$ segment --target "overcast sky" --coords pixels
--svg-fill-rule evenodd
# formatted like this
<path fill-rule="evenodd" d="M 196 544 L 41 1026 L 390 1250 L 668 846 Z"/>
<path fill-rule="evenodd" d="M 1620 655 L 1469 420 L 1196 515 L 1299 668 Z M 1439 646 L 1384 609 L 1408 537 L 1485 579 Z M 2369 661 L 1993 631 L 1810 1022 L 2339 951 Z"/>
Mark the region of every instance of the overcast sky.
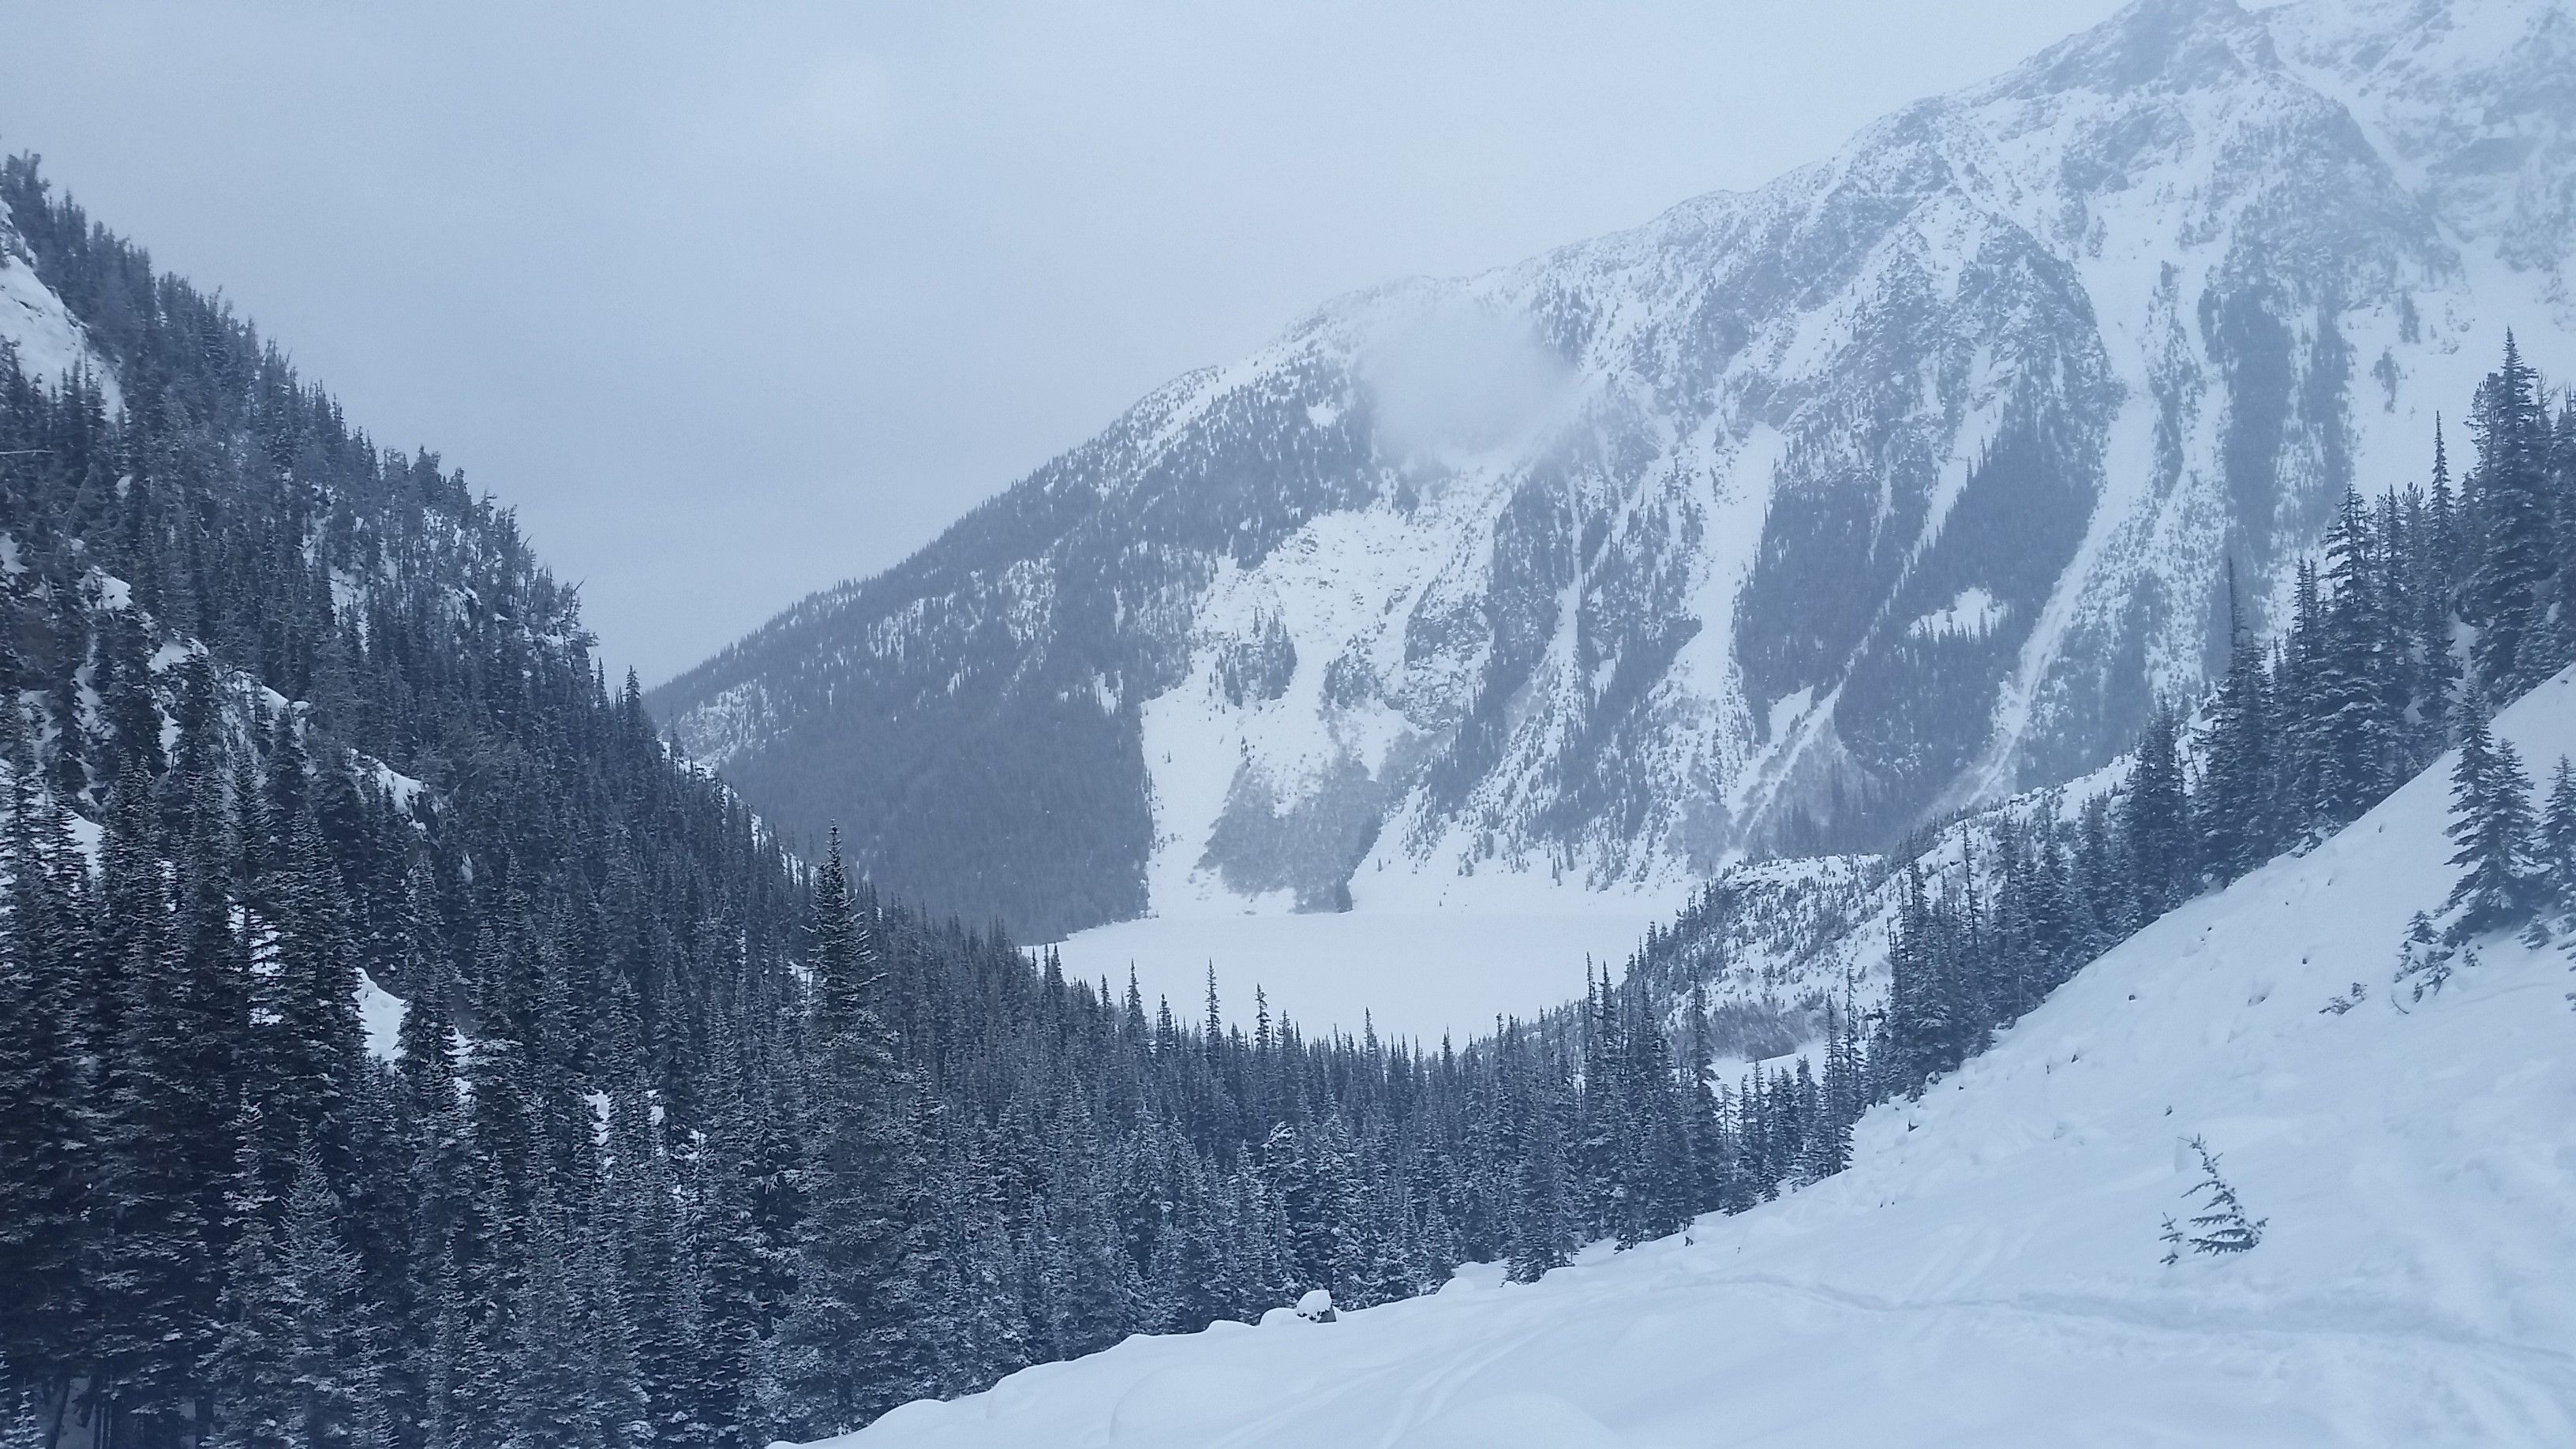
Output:
<path fill-rule="evenodd" d="M 1905 101 L 1974 80 L 2115 9 L 2113 0 L 1769 0 L 1198 3 L 417 5 L 0 0 L 0 146 L 42 152 L 52 178 L 168 266 L 229 294 L 387 446 L 428 445 L 512 506 L 560 576 L 580 581 L 608 661 L 664 679 L 816 588 L 881 569 L 1165 379 L 1247 351 L 1327 296 L 1401 275 L 1468 272 L 1642 220 L 1694 193 L 1761 184 Z"/>

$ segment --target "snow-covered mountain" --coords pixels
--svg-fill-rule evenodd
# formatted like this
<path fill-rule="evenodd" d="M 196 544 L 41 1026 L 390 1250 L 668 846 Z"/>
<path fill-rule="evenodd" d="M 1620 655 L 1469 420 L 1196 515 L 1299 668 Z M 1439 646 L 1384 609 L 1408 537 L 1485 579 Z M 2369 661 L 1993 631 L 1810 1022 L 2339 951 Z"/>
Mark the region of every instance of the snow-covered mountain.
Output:
<path fill-rule="evenodd" d="M 2146 0 L 1981 86 L 1904 108 L 1835 155 L 1751 193 L 1706 195 L 1637 228 L 1464 281 L 1408 281 L 1332 302 L 1251 358 L 1180 378 L 884 575 L 812 597 L 654 696 L 682 741 L 800 829 L 840 820 L 881 885 L 1042 935 L 1145 913 L 1419 905 L 1475 874 L 1612 889 L 1670 888 L 1745 852 L 1881 847 L 1922 817 L 2083 774 L 2124 746 L 2157 694 L 2195 685 L 2219 649 L 2228 563 L 2266 611 L 2344 490 L 2421 476 L 2439 408 L 2466 398 L 2510 325 L 2554 372 L 2576 357 L 2576 23 L 2568 0 L 2307 0 L 2253 12 L 2230 0 Z"/>
<path fill-rule="evenodd" d="M 984 1394 L 904 1407 L 841 1443 L 857 1449 L 999 1446 L 1582 1446 L 1937 1444 L 2554 1445 L 2576 1442 L 2576 1299 L 2564 1287 L 2576 1250 L 2576 1160 L 2565 1107 L 2576 1091 L 2576 1016 L 2566 955 L 2499 936 L 2434 992 L 2389 984 L 2409 913 L 2438 908 L 2448 887 L 2447 759 L 2310 854 L 2285 858 L 2162 919 L 2084 970 L 1961 1071 L 1862 1119 L 1851 1169 L 1769 1204 L 1613 1258 L 1600 1247 L 1534 1285 L 1502 1286 L 1494 1270 L 1467 1269 L 1444 1293 L 1309 1324 L 1281 1310 L 1257 1328 L 1221 1323 L 1200 1334 L 1138 1338 L 1078 1362 L 1025 1369 Z M 2195 1210 L 2201 1137 L 2263 1234 L 2251 1252 L 2164 1262 L 2163 1222 Z M 2576 752 L 2576 670 L 2543 685 L 2501 716 L 2497 731 L 2538 762 Z"/>

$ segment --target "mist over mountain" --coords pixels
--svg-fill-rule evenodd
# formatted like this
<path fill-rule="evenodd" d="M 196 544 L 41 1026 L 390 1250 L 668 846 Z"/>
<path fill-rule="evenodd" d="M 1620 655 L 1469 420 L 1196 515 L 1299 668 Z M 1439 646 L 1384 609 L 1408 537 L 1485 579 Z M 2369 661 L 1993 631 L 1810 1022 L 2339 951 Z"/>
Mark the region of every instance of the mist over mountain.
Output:
<path fill-rule="evenodd" d="M 1750 193 L 1699 197 L 1642 226 L 1470 279 L 1404 281 L 1328 303 L 1253 356 L 1177 379 L 886 574 L 814 596 L 651 697 L 685 746 L 805 832 L 838 819 L 885 888 L 1041 934 L 1190 908 L 1328 909 L 1425 898 L 1467 874 L 1506 872 L 1610 890 L 1690 880 L 1741 854 L 1880 847 L 1925 817 L 2082 774 L 2125 744 L 2159 695 L 2196 687 L 2222 650 L 2229 565 L 2258 624 L 2272 625 L 2344 487 L 2421 477 L 2441 407 L 2457 407 L 2513 320 L 2545 365 L 2564 353 L 2576 35 L 2563 4 L 2313 0 L 2252 12 L 2229 0 L 2147 0 L 1980 86 L 1899 109 L 1826 160 Z"/>

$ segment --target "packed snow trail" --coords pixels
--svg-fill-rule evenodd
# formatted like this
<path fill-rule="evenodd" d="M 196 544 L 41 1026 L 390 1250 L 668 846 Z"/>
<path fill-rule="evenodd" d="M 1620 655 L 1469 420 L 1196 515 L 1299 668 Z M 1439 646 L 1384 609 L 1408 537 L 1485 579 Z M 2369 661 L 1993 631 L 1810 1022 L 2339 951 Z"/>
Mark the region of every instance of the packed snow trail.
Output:
<path fill-rule="evenodd" d="M 1356 1312 L 1331 1325 L 1289 1321 L 1133 1339 L 1089 1359 L 1028 1369 L 976 1397 L 906 1406 L 841 1444 L 857 1449 L 1048 1445 L 1172 1449 L 1309 1444 L 1384 1449 L 1890 1444 L 2568 1445 L 2576 1442 L 2576 985 L 2564 954 L 2494 939 L 2437 994 L 2418 1002 L 2388 984 L 2407 917 L 2438 906 L 2449 885 L 2448 758 L 2333 840 L 2181 908 L 2105 956 L 1921 1101 L 1880 1107 L 1860 1124 L 1853 1170 L 1761 1208 L 1619 1256 L 1596 1250 L 1535 1286 L 1502 1286 L 1494 1269 L 1470 1269 L 1438 1296 Z M 2188 1216 L 2192 1135 L 2204 1135 L 2266 1234 L 2251 1253 L 2160 1264 L 2162 1219 Z M 2538 774 L 2576 747 L 2576 682 L 2562 673 L 2498 720 Z M 2324 1010 L 2359 981 L 2369 996 L 2346 1013 Z"/>

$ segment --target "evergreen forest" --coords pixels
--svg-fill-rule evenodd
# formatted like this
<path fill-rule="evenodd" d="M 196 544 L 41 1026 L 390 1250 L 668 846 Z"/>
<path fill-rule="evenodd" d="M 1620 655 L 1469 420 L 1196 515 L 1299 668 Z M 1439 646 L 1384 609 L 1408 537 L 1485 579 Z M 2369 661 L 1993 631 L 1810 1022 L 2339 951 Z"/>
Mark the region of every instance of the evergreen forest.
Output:
<path fill-rule="evenodd" d="M 1693 949 L 1729 908 L 1725 882 L 1574 1005 L 1461 1043 L 1308 1033 L 1258 1000 L 1240 1025 L 1218 992 L 1181 1004 L 1066 975 L 995 928 L 930 917 L 856 879 L 838 837 L 792 843 L 660 737 L 635 681 L 602 673 L 572 590 L 539 564 L 510 516 L 432 454 L 384 450 L 244 319 L 92 221 L 21 156 L 0 168 L 0 203 L 113 374 L 48 382 L 0 358 L 0 1287 L 0 1449 L 445 1449 L 758 1445 L 854 1429 L 908 1399 L 971 1392 L 1020 1367 L 1281 1308 L 1315 1287 L 1356 1308 L 1437 1289 L 1461 1262 L 1500 1261 L 1527 1282 L 1595 1242 L 1635 1245 L 1840 1171 L 1860 1115 L 1951 1072 L 2100 952 L 2188 898 L 2331 834 L 2455 746 L 2459 891 L 2392 951 L 2421 989 L 2484 932 L 2562 929 L 2576 912 L 2576 769 L 2518 759 L 2486 729 L 2490 713 L 2576 658 L 2576 411 L 2508 350 L 2463 415 L 2475 461 L 2458 470 L 2442 440 L 2421 483 L 2346 499 L 2272 638 L 2237 619 L 2228 669 L 2207 697 L 2160 707 L 2117 786 L 2082 800 L 2052 794 L 1927 830 L 1884 864 L 1892 981 L 1823 1003 L 1819 1039 L 1789 1066 L 1729 1067 Z M 1278 661 L 1261 656 L 1228 685 L 1270 688 Z"/>

